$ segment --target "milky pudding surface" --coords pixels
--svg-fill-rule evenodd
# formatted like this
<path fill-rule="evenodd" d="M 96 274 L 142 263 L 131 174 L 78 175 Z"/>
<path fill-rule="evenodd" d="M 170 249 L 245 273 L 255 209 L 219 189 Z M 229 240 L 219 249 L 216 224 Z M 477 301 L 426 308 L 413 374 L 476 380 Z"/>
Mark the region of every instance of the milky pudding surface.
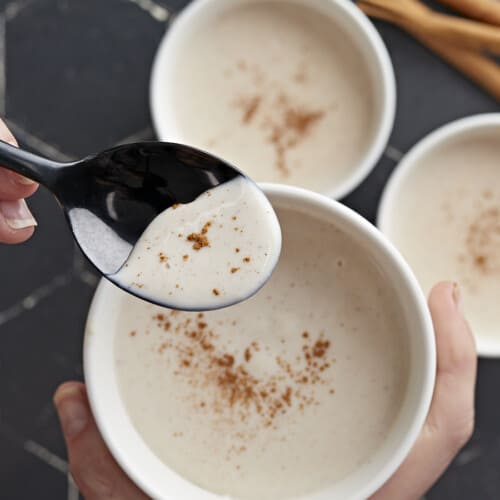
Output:
<path fill-rule="evenodd" d="M 269 282 L 251 299 L 229 308 L 203 313 L 175 311 L 157 307 L 123 294 L 115 340 L 115 361 L 121 396 L 135 428 L 154 453 L 167 465 L 192 482 L 208 490 L 236 498 L 281 499 L 295 497 L 323 489 L 348 475 L 369 459 L 384 441 L 400 409 L 407 382 L 408 357 L 404 324 L 394 291 L 376 265 L 350 237 L 329 224 L 291 209 L 280 209 L 278 215 L 283 233 L 282 256 Z"/>
<path fill-rule="evenodd" d="M 239 5 L 203 23 L 178 48 L 179 59 L 175 67 L 175 76 L 166 101 L 176 103 L 173 122 L 179 133 L 173 138 L 205 149 L 237 165 L 256 181 L 293 184 L 322 192 L 333 189 L 348 178 L 361 160 L 373 137 L 374 131 L 372 83 L 363 57 L 345 32 L 321 14 L 306 6 L 274 1 L 266 1 Z"/>
<path fill-rule="evenodd" d="M 388 225 L 383 229 L 403 254 L 413 269 L 424 291 L 428 293 L 434 284 L 442 280 L 455 281 L 459 283 L 466 315 L 475 333 L 486 339 L 499 338 L 500 312 L 499 304 L 500 286 L 500 151 L 499 128 L 495 130 L 481 130 L 466 138 L 460 137 L 447 142 L 420 159 L 404 181 L 391 203 L 395 209 L 388 219 Z"/>
<path fill-rule="evenodd" d="M 174 205 L 155 218 L 138 241 L 124 266 L 113 278 L 127 289 L 133 290 L 157 303 L 180 309 L 197 310 L 222 307 L 241 301 L 256 292 L 268 279 L 277 263 L 281 248 L 281 232 L 277 218 L 271 205 L 260 189 L 247 178 L 238 177 L 204 193 L 191 203 Z"/>

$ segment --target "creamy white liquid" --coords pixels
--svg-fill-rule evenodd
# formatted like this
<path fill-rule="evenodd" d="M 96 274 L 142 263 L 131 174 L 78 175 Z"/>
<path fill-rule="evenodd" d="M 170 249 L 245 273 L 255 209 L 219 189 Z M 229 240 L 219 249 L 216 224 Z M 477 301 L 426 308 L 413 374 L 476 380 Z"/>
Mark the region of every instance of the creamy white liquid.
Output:
<path fill-rule="evenodd" d="M 330 225 L 291 210 L 279 210 L 278 214 L 283 232 L 283 252 L 276 270 L 268 283 L 252 298 L 236 306 L 203 314 L 180 312 L 159 308 L 124 295 L 115 343 L 116 369 L 122 398 L 135 427 L 156 455 L 170 467 L 188 479 L 206 489 L 236 498 L 275 500 L 296 497 L 325 488 L 348 475 L 369 459 L 382 444 L 400 408 L 407 381 L 408 356 L 397 297 L 375 265 L 351 239 Z"/>
<path fill-rule="evenodd" d="M 421 159 L 405 180 L 393 201 L 394 209 L 385 232 L 401 251 L 413 269 L 424 291 L 428 292 L 435 283 L 441 280 L 451 280 L 459 283 L 466 315 L 475 333 L 482 337 L 498 338 L 500 321 L 499 297 L 500 293 L 500 144 L 498 131 L 482 131 L 470 138 L 460 138 L 447 143 Z"/>
<path fill-rule="evenodd" d="M 175 122 L 181 134 L 175 138 L 210 151 L 237 165 L 256 181 L 284 182 L 320 191 L 333 189 L 347 178 L 363 156 L 373 136 L 373 107 L 372 84 L 363 57 L 343 30 L 314 10 L 304 6 L 281 2 L 270 1 L 239 5 L 205 23 L 189 37 L 178 51 L 179 59 L 169 101 L 176 103 Z"/>
<path fill-rule="evenodd" d="M 154 219 L 136 244 L 128 260 L 114 278 L 126 288 L 154 301 L 178 309 L 197 310 L 218 308 L 239 302 L 256 292 L 269 278 L 277 263 L 281 248 L 281 232 L 277 218 L 271 205 L 259 188 L 252 182 L 241 176 L 206 192 L 189 204 L 179 204 L 168 209 Z"/>

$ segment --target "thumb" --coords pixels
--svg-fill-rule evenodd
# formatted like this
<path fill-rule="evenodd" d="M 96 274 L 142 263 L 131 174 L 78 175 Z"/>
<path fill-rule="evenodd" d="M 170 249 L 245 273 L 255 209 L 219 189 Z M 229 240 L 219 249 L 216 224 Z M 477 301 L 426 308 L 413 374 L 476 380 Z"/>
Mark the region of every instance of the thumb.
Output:
<path fill-rule="evenodd" d="M 147 498 L 124 473 L 109 452 L 99 432 L 90 410 L 84 384 L 76 382 L 67 382 L 59 387 L 54 396 L 54 401 L 59 417 L 67 447 L 71 471 L 74 479 L 84 497 L 88 500 L 114 499 L 125 500 L 142 500 Z"/>
<path fill-rule="evenodd" d="M 435 482 L 448 466 L 452 459 L 469 438 L 473 430 L 474 418 L 474 392 L 477 362 L 474 341 L 470 328 L 462 313 L 458 288 L 456 284 L 443 282 L 435 286 L 430 294 L 429 305 L 435 332 L 437 352 L 437 368 L 435 389 L 429 413 L 423 429 L 412 451 L 392 478 L 373 496 L 370 500 L 411 500 L 420 498 Z"/>

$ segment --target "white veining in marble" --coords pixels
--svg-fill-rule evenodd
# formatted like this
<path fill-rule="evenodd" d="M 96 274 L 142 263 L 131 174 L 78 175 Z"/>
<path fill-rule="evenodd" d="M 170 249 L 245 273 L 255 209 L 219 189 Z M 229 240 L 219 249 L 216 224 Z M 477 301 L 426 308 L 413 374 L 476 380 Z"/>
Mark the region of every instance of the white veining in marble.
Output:
<path fill-rule="evenodd" d="M 61 274 L 56 276 L 47 283 L 35 289 L 28 295 L 4 310 L 0 312 L 0 326 L 1 326 L 14 319 L 24 312 L 33 309 L 43 300 L 50 296 L 58 289 L 67 285 L 71 280 L 73 276 L 73 272 Z"/>
<path fill-rule="evenodd" d="M 127 0 L 136 5 L 145 11 L 149 13 L 152 18 L 159 22 L 166 22 L 170 16 L 170 12 L 164 7 L 151 0 Z"/>
<path fill-rule="evenodd" d="M 404 154 L 398 149 L 390 145 L 388 145 L 385 150 L 384 155 L 388 158 L 394 161 L 398 162 L 403 158 Z"/>
<path fill-rule="evenodd" d="M 56 455 L 52 452 L 46 448 L 32 440 L 27 440 L 24 444 L 24 449 L 29 453 L 41 460 L 48 465 L 62 473 L 67 474 L 69 467 L 68 463 L 64 460 Z"/>
<path fill-rule="evenodd" d="M 68 473 L 67 475 L 68 481 L 67 500 L 79 500 L 79 491 L 75 483 L 71 474 L 72 473 Z"/>
<path fill-rule="evenodd" d="M 27 7 L 36 2 L 38 0 L 16 0 L 7 4 L 5 8 L 5 17 L 7 21 L 11 21 L 23 10 Z"/>

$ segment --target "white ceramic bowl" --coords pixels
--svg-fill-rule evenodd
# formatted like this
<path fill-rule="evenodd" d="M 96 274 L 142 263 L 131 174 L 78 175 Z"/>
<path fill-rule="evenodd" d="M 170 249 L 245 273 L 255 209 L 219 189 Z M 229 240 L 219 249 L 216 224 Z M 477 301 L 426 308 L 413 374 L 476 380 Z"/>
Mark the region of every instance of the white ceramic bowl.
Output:
<path fill-rule="evenodd" d="M 367 68 L 374 98 L 373 125 L 370 139 L 360 160 L 351 166 L 351 174 L 335 185 L 325 185 L 321 193 L 339 199 L 346 195 L 363 181 L 380 158 L 387 144 L 394 122 L 396 98 L 395 81 L 392 65 L 386 48 L 380 36 L 371 22 L 350 0 L 281 0 L 288 3 L 303 4 L 315 9 L 332 23 L 332 29 L 339 27 L 351 37 L 352 41 L 362 55 Z M 150 103 L 153 122 L 159 139 L 172 142 L 189 143 L 189 139 L 180 129 L 176 121 L 175 109 L 183 104 L 174 101 L 170 89 L 177 74 L 176 67 L 183 46 L 189 38 L 203 23 L 238 3 L 245 3 L 263 0 L 194 0 L 178 15 L 159 46 L 154 62 L 150 85 Z M 272 180 L 256 178 L 255 181 L 264 182 Z"/>
<path fill-rule="evenodd" d="M 398 198 L 411 189 L 410 175 L 420 166 L 425 165 L 426 160 L 430 158 L 436 150 L 454 141 L 476 137 L 480 137 L 482 133 L 497 133 L 500 141 L 500 113 L 493 113 L 474 116 L 458 120 L 444 126 L 433 132 L 419 142 L 405 155 L 392 175 L 384 190 L 378 212 L 377 223 L 382 232 L 392 241 L 397 241 L 396 231 L 393 227 L 393 214 L 398 212 Z M 478 329 L 473 327 L 478 354 L 487 357 L 500 357 L 500 335 L 486 335 Z M 445 277 L 435 274 L 434 283 L 441 280 Z M 467 301 L 465 297 L 464 306 L 467 315 Z M 471 172 L 474 175 L 474 165 L 470 164 Z M 495 333 L 498 333 L 499 325 L 495 325 Z M 432 259 L 431 254 L 427 258 Z M 498 174 L 500 180 L 500 170 Z"/>
<path fill-rule="evenodd" d="M 281 185 L 269 184 L 262 187 L 275 208 L 290 207 L 331 223 L 349 236 L 369 254 L 375 266 L 382 270 L 394 288 L 406 325 L 401 334 L 406 335 L 409 348 L 409 378 L 401 409 L 392 428 L 383 444 L 368 462 L 344 479 L 325 490 L 304 498 L 308 500 L 365 499 L 378 489 L 395 471 L 405 458 L 418 436 L 428 412 L 434 385 L 435 363 L 435 348 L 432 324 L 425 299 L 410 269 L 399 254 L 377 229 L 353 211 L 327 197 L 297 188 Z M 121 291 L 103 279 L 98 287 L 88 317 L 84 347 L 84 368 L 90 403 L 98 425 L 105 441 L 119 464 L 146 493 L 158 499 L 193 500 L 217 499 L 221 497 L 201 489 L 183 478 L 163 464 L 143 441 L 131 422 L 120 396 L 114 365 L 114 334 L 118 320 Z"/>

